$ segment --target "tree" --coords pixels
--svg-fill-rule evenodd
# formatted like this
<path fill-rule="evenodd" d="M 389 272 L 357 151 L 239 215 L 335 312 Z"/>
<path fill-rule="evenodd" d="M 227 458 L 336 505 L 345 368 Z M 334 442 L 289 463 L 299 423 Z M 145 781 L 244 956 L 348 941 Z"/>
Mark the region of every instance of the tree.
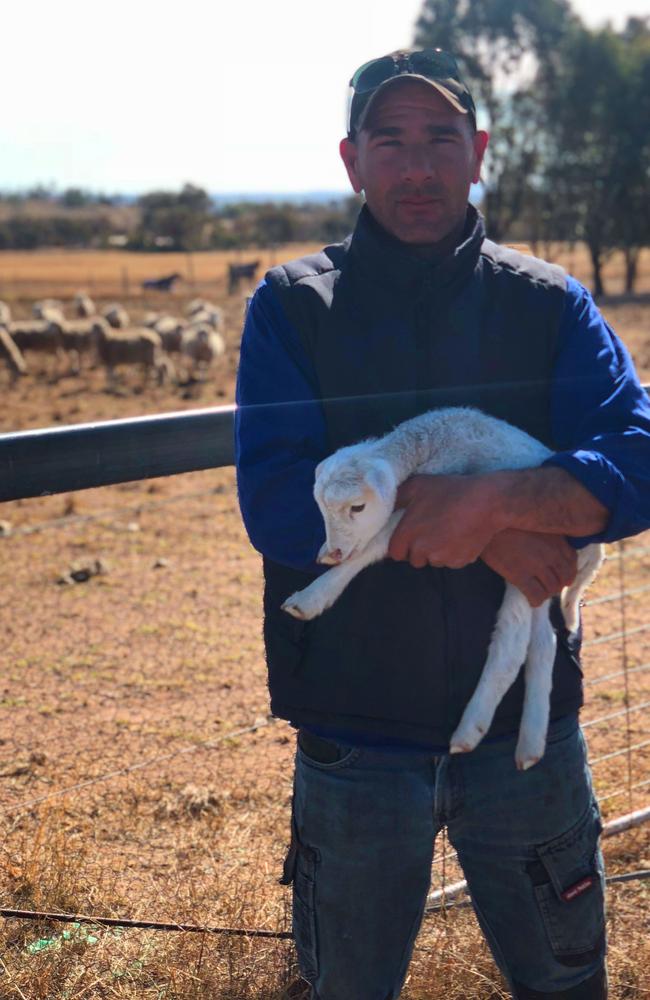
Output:
<path fill-rule="evenodd" d="M 625 292 L 633 293 L 641 248 L 650 244 L 650 18 L 629 18 L 622 35 L 624 61 L 622 69 L 626 94 L 625 119 L 620 122 L 620 155 L 623 177 L 618 186 L 615 218 L 618 223 L 615 234 L 617 244 L 623 251 L 625 258 Z"/>
<path fill-rule="evenodd" d="M 624 250 L 627 266 L 626 284 L 628 292 L 633 290 L 640 247 L 650 242 L 650 97 L 650 33 L 637 22 L 619 34 L 608 28 L 593 33 L 580 26 L 569 33 L 560 46 L 560 68 L 543 97 L 547 119 L 546 159 L 544 183 L 566 223 L 567 216 L 576 237 L 585 241 L 589 249 L 593 271 L 593 289 L 596 296 L 604 295 L 602 265 L 607 256 L 615 247 Z"/>
<path fill-rule="evenodd" d="M 140 232 L 136 240 L 140 245 L 149 246 L 156 244 L 156 239 L 165 238 L 172 241 L 171 248 L 179 250 L 201 249 L 205 242 L 206 227 L 212 214 L 212 205 L 209 195 L 203 189 L 191 184 L 185 184 L 180 193 L 165 191 L 155 191 L 142 196 L 137 200 L 141 213 L 141 223 Z"/>
<path fill-rule="evenodd" d="M 72 187 L 65 190 L 60 197 L 60 203 L 67 208 L 77 208 L 84 207 L 92 203 L 93 199 L 92 195 L 80 188 L 76 187 Z"/>
<path fill-rule="evenodd" d="M 531 182 L 539 161 L 542 124 L 539 119 L 540 104 L 536 97 L 540 87 L 555 73 L 555 54 L 562 38 L 576 20 L 566 0 L 425 0 L 416 28 L 415 43 L 420 46 L 439 47 L 452 52 L 459 58 L 462 73 L 475 99 L 487 112 L 491 134 L 486 161 L 486 214 L 491 237 L 499 240 L 511 227 L 525 201 L 530 200 Z"/>

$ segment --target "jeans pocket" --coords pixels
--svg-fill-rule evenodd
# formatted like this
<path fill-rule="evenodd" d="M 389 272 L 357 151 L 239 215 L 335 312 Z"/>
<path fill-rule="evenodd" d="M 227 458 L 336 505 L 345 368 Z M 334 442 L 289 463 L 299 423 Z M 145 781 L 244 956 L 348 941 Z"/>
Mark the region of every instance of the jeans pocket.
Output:
<path fill-rule="evenodd" d="M 603 956 L 605 947 L 604 882 L 603 862 L 597 841 L 602 829 L 597 803 L 593 801 L 577 823 L 564 834 L 544 844 L 535 846 L 536 856 L 527 866 L 543 922 L 555 957 L 562 964 L 575 967 L 586 965 Z"/>
<path fill-rule="evenodd" d="M 313 735 L 304 730 L 300 730 L 298 736 L 298 753 L 304 763 L 315 768 L 329 771 L 347 767 L 354 763 L 361 754 L 361 747 L 352 747 Z"/>
<path fill-rule="evenodd" d="M 315 889 L 317 860 L 315 852 L 301 845 L 297 855 L 294 872 L 293 887 L 293 928 L 295 943 L 301 975 L 312 983 L 318 975 L 318 956 L 315 909 Z"/>

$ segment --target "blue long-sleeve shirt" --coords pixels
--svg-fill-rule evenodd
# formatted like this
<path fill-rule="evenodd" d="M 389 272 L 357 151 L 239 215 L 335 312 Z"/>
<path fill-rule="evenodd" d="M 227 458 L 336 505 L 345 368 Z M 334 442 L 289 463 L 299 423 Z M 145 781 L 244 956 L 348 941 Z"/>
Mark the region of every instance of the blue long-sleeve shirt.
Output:
<path fill-rule="evenodd" d="M 270 287 L 262 281 L 251 303 L 244 328 L 237 387 L 236 454 L 240 507 L 253 546 L 272 560 L 299 569 L 320 571 L 314 559 L 324 540 L 324 526 L 312 493 L 316 465 L 328 452 L 323 410 L 318 400 L 317 378 L 296 331 L 287 320 Z M 611 513 L 603 533 L 574 541 L 578 547 L 594 541 L 610 542 L 650 528 L 650 402 L 639 382 L 627 350 L 599 312 L 588 290 L 569 276 L 551 389 L 551 428 L 559 450 L 545 464 L 562 467 L 581 482 Z M 255 404 L 278 404 L 257 411 Z"/>

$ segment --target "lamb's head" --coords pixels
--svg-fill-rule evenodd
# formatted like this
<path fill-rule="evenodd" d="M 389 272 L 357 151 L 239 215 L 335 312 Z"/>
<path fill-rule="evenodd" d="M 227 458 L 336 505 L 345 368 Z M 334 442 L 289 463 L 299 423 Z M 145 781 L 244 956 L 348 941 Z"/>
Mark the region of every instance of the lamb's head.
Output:
<path fill-rule="evenodd" d="M 397 487 L 395 475 L 389 463 L 380 457 L 358 451 L 360 445 L 340 450 L 317 466 L 314 494 L 325 523 L 326 540 L 318 555 L 319 562 L 331 565 L 339 563 L 362 551 L 370 541 L 385 525 L 393 511 Z"/>

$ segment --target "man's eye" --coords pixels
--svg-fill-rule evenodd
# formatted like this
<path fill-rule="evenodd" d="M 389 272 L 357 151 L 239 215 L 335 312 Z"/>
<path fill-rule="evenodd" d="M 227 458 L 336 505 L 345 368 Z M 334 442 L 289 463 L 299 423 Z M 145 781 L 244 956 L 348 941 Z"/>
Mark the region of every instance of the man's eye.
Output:
<path fill-rule="evenodd" d="M 365 502 L 364 504 L 356 505 L 351 505 L 350 509 L 352 513 L 358 513 L 362 512 L 365 508 Z"/>

